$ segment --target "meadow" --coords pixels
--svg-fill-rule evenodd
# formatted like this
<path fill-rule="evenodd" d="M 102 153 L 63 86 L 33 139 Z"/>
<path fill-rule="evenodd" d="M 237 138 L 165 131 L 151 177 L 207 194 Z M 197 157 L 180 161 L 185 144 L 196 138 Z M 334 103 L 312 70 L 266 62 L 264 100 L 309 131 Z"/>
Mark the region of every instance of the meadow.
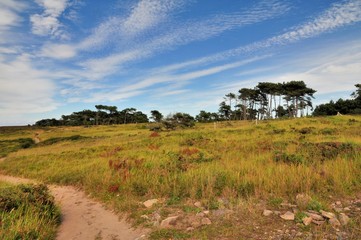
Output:
<path fill-rule="evenodd" d="M 335 116 L 320 118 L 307 118 L 259 121 L 233 121 L 197 124 L 192 128 L 155 132 L 149 130 L 154 124 L 136 124 L 82 127 L 14 128 L 0 128 L 0 156 L 7 158 L 0 163 L 0 173 L 37 179 L 46 183 L 77 186 L 122 214 L 126 214 L 134 225 L 139 225 L 153 228 L 152 239 L 171 238 L 217 239 L 220 235 L 227 239 L 239 239 L 234 236 L 249 236 L 253 231 L 252 226 L 245 227 L 238 223 L 245 222 L 265 224 L 259 212 L 259 205 L 275 206 L 283 202 L 294 203 L 296 194 L 303 193 L 308 195 L 319 204 L 327 207 L 333 199 L 346 199 L 354 197 L 361 193 L 361 116 Z M 193 202 L 198 202 L 207 210 L 228 209 L 241 212 L 249 219 L 229 218 L 213 222 L 219 230 L 214 232 L 209 225 L 186 232 L 181 229 L 159 230 L 143 216 L 159 212 L 162 219 L 176 212 L 190 214 L 199 212 L 199 207 L 194 206 Z M 357 225 L 361 219 L 357 218 L 344 230 L 351 232 L 351 236 L 357 236 L 361 231 Z M 151 208 L 145 208 L 141 203 L 149 199 L 159 199 L 159 203 Z M 36 137 L 41 141 L 36 144 L 31 140 Z M 311 227 L 301 231 L 313 231 Z"/>

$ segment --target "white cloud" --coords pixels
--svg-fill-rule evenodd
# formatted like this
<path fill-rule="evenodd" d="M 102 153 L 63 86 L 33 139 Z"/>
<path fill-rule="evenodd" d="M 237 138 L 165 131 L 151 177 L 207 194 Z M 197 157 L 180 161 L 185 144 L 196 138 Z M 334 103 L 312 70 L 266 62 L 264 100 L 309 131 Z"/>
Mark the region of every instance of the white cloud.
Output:
<path fill-rule="evenodd" d="M 88 51 L 93 51 L 111 43 L 115 43 L 119 44 L 119 42 L 129 41 L 140 34 L 153 29 L 161 23 L 167 20 L 172 11 L 184 5 L 184 1 L 168 0 L 142 0 L 133 6 L 129 13 L 126 17 L 114 16 L 110 17 L 93 30 L 93 33 L 79 44 L 79 48 Z"/>
<path fill-rule="evenodd" d="M 228 14 L 219 14 L 208 19 L 204 20 L 195 19 L 184 23 L 180 26 L 170 30 L 166 34 L 154 37 L 144 43 L 135 44 L 134 46 L 125 52 L 115 53 L 110 56 L 86 61 L 82 66 L 92 72 L 90 79 L 99 79 L 111 75 L 129 63 L 147 58 L 180 45 L 185 45 L 192 42 L 204 40 L 221 34 L 222 32 L 263 21 L 283 14 L 289 10 L 289 6 L 282 4 L 278 1 L 262 1 L 249 9 Z M 138 33 L 153 27 L 163 19 L 172 8 L 180 7 L 171 0 L 167 5 L 162 5 L 163 1 L 150 1 L 146 3 L 141 0 L 124 23 L 119 17 L 113 17 L 99 26 L 90 37 L 84 40 L 78 47 L 85 49 L 92 48 L 94 51 L 98 45 L 107 45 L 117 37 L 117 32 L 126 32 L 130 36 L 133 34 L 131 28 Z M 134 26 L 130 27 L 130 23 L 134 24 L 140 21 L 140 28 Z M 150 9 L 145 10 L 149 4 L 153 5 Z M 196 60 L 193 64 L 197 64 L 200 61 Z M 123 40 L 116 38 L 117 42 Z M 176 66 L 182 68 L 182 64 Z M 153 24 L 144 23 L 148 21 Z M 173 68 L 170 66 L 169 71 Z"/>
<path fill-rule="evenodd" d="M 253 88 L 259 82 L 269 81 L 270 82 L 285 82 L 293 80 L 303 80 L 310 87 L 316 90 L 316 102 L 319 95 L 329 94 L 328 99 L 333 98 L 333 94 L 339 92 L 347 92 L 351 93 L 354 89 L 354 85 L 359 83 L 359 77 L 361 73 L 361 42 L 345 42 L 318 49 L 313 49 L 302 54 L 298 54 L 297 59 L 292 56 L 286 56 L 284 60 L 283 69 L 293 69 L 286 72 L 279 73 L 277 66 L 268 63 L 268 67 L 274 67 L 275 71 L 270 70 L 266 76 L 256 76 L 252 78 L 231 81 L 220 84 L 215 88 L 222 92 L 235 91 L 244 87 L 249 87 Z M 333 48 L 333 51 L 328 50 Z"/>
<path fill-rule="evenodd" d="M 332 31 L 344 26 L 361 21 L 361 0 L 350 0 L 340 4 L 335 4 L 313 20 L 296 27 L 292 30 L 274 37 L 261 41 L 256 42 L 245 46 L 242 46 L 215 54 L 192 60 L 178 64 L 171 65 L 169 68 L 174 70 L 194 66 L 198 66 L 202 64 L 207 64 L 235 57 L 243 54 L 250 53 L 276 46 L 284 45 L 305 39 L 317 36 L 323 33 Z"/>
<path fill-rule="evenodd" d="M 66 59 L 74 57 L 76 55 L 76 51 L 75 50 L 71 45 L 61 44 L 47 44 L 45 45 L 44 45 L 41 51 L 41 56 L 49 57 L 57 59 Z"/>
<path fill-rule="evenodd" d="M 0 59 L 0 86 L 1 84 L 0 93 L 0 111 L 2 115 L 7 116 L 21 114 L 36 113 L 49 111 L 55 109 L 56 104 L 53 99 L 53 94 L 56 88 L 52 81 L 48 79 L 52 74 L 38 70 L 32 66 L 30 57 L 24 54 L 19 56 L 14 60 L 10 62 L 5 61 L 5 59 Z"/>
<path fill-rule="evenodd" d="M 60 21 L 59 22 L 59 18 L 67 7 L 68 5 L 68 0 L 36 0 L 36 3 L 44 9 L 44 12 L 41 14 L 34 14 L 30 16 L 30 20 L 32 24 L 32 32 L 37 35 L 44 36 L 50 35 L 50 36 L 61 39 L 69 39 L 69 37 Z"/>
<path fill-rule="evenodd" d="M 2 0 L 0 3 L 0 32 L 5 30 L 9 28 L 10 27 L 18 26 L 22 19 L 18 14 L 26 8 L 26 4 L 22 3 L 24 2 L 7 0 Z"/>

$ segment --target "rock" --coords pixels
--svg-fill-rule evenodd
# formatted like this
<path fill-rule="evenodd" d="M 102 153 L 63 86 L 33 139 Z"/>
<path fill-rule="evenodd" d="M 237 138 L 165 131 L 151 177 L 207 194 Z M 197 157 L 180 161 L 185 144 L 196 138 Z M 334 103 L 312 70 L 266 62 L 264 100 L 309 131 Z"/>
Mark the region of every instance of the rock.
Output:
<path fill-rule="evenodd" d="M 330 219 L 336 218 L 336 215 L 334 213 L 328 212 L 321 210 L 320 213 L 321 213 L 323 217 Z"/>
<path fill-rule="evenodd" d="M 158 199 L 152 199 L 148 200 L 144 202 L 143 201 L 143 205 L 147 208 L 151 208 L 154 204 L 158 203 Z"/>
<path fill-rule="evenodd" d="M 165 219 L 161 222 L 160 227 L 165 228 L 170 228 L 170 227 L 175 225 L 176 222 L 179 217 L 180 216 L 171 216 L 173 217 L 169 217 Z"/>
<path fill-rule="evenodd" d="M 340 220 L 341 225 L 345 226 L 346 225 L 349 223 L 350 219 L 345 213 L 340 213 L 339 218 L 339 222 Z"/>
<path fill-rule="evenodd" d="M 198 217 L 204 217 L 206 215 L 202 212 L 200 212 L 195 215 Z"/>
<path fill-rule="evenodd" d="M 312 223 L 312 219 L 313 221 L 312 217 L 304 217 L 302 220 L 303 224 L 306 226 L 307 226 Z"/>
<path fill-rule="evenodd" d="M 141 215 L 141 219 L 142 218 L 146 220 L 149 220 L 149 217 L 146 215 Z"/>
<path fill-rule="evenodd" d="M 193 227 L 189 227 L 185 230 L 188 232 L 190 232 L 194 230 L 194 228 Z"/>
<path fill-rule="evenodd" d="M 306 215 L 310 217 L 314 220 L 319 221 L 323 221 L 324 219 L 321 215 L 309 212 L 305 212 Z"/>
<path fill-rule="evenodd" d="M 287 203 L 281 203 L 280 205 L 283 207 L 291 208 L 295 208 L 298 206 L 293 204 Z"/>
<path fill-rule="evenodd" d="M 332 227 L 336 228 L 342 225 L 341 224 L 337 219 L 338 218 L 331 218 L 330 220 L 329 218 L 329 223 L 330 223 Z"/>
<path fill-rule="evenodd" d="M 313 218 L 312 223 L 313 223 L 317 225 L 321 225 L 326 221 L 322 221 L 314 220 Z"/>
<path fill-rule="evenodd" d="M 336 201 L 336 205 L 342 205 L 341 201 Z"/>
<path fill-rule="evenodd" d="M 146 239 L 146 235 L 141 235 L 141 236 L 135 239 L 136 240 L 145 240 Z"/>
<path fill-rule="evenodd" d="M 351 210 L 350 207 L 346 207 L 342 209 L 345 211 L 350 211 Z"/>
<path fill-rule="evenodd" d="M 296 203 L 298 207 L 302 208 L 306 208 L 309 203 L 312 199 L 309 195 L 305 194 L 297 194 L 296 199 Z"/>
<path fill-rule="evenodd" d="M 208 218 L 202 218 L 201 223 L 203 225 L 211 225 L 212 223 L 210 219 Z"/>
<path fill-rule="evenodd" d="M 342 212 L 343 210 L 343 208 L 335 207 L 334 206 L 334 210 L 338 213 Z"/>
<path fill-rule="evenodd" d="M 273 211 L 265 209 L 263 212 L 263 216 L 269 216 L 273 214 Z"/>
<path fill-rule="evenodd" d="M 230 214 L 234 212 L 233 210 L 222 209 L 219 209 L 212 211 L 212 215 L 218 217 L 222 217 L 222 216 Z"/>
<path fill-rule="evenodd" d="M 194 206 L 198 208 L 202 208 L 202 206 L 201 202 L 198 201 L 194 203 Z"/>
<path fill-rule="evenodd" d="M 295 217 L 294 213 L 293 213 L 289 211 L 288 211 L 284 214 L 279 216 L 283 219 L 286 220 L 293 221 Z"/>
<path fill-rule="evenodd" d="M 205 211 L 202 212 L 206 215 L 209 215 L 210 211 L 207 210 Z"/>

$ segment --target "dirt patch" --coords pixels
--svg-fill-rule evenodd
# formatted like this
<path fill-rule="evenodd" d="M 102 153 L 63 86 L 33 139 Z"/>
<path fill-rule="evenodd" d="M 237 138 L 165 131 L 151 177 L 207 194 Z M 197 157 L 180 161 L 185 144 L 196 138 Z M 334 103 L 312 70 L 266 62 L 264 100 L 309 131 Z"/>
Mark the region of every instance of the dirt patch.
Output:
<path fill-rule="evenodd" d="M 58 230 L 57 239 L 60 240 L 69 240 L 74 239 L 78 240 L 99 239 L 116 239 L 133 240 L 145 234 L 148 231 L 142 230 L 133 230 L 130 225 L 123 220 L 119 219 L 117 215 L 111 211 L 106 209 L 99 203 L 88 198 L 85 193 L 73 187 L 67 186 L 62 186 L 50 185 L 49 188 L 57 203 L 60 205 L 62 214 L 62 222 Z M 36 183 L 35 181 L 28 179 L 0 175 L 0 180 L 16 184 L 23 183 Z"/>

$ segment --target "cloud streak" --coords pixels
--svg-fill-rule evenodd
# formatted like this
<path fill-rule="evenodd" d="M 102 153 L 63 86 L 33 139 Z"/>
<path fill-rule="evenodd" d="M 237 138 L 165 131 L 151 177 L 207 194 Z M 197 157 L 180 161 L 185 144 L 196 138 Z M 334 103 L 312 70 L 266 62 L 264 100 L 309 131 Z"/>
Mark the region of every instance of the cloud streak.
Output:
<path fill-rule="evenodd" d="M 32 33 L 41 36 L 51 36 L 60 39 L 65 40 L 69 39 L 69 35 L 67 33 L 63 28 L 64 28 L 59 19 L 60 15 L 61 16 L 68 5 L 68 0 L 35 0 L 36 3 L 44 9 L 43 13 L 39 14 L 34 14 L 30 16 L 30 20 L 32 24 Z"/>

